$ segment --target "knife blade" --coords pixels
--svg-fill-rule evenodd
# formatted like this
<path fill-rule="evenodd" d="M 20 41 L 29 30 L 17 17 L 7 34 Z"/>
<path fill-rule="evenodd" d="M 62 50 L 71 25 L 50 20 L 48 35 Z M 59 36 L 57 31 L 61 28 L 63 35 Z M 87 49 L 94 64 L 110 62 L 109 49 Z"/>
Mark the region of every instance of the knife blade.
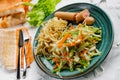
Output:
<path fill-rule="evenodd" d="M 20 74 L 21 62 L 20 64 L 21 60 L 21 49 L 23 46 L 24 42 L 23 37 L 23 33 L 21 29 L 19 32 L 19 40 L 18 45 L 19 49 L 18 54 L 18 58 L 17 71 L 17 79 L 20 79 Z"/>

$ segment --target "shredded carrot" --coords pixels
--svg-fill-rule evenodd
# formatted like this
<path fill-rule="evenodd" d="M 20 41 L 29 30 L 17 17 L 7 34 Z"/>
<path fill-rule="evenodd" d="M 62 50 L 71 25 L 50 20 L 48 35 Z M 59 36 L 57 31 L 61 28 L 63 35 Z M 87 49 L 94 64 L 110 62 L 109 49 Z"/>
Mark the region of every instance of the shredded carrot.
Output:
<path fill-rule="evenodd" d="M 63 53 L 62 56 L 66 58 L 69 54 L 69 52 L 65 53 Z"/>
<path fill-rule="evenodd" d="M 93 43 L 96 43 L 98 41 L 94 40 L 93 39 Z"/>
<path fill-rule="evenodd" d="M 67 61 L 67 58 L 62 58 L 62 60 Z"/>
<path fill-rule="evenodd" d="M 81 27 L 80 24 L 76 27 L 80 28 Z"/>
<path fill-rule="evenodd" d="M 67 38 L 71 36 L 71 34 L 67 33 L 69 34 L 67 34 L 63 37 L 59 43 L 64 43 Z"/>
<path fill-rule="evenodd" d="M 82 34 L 82 30 L 80 28 L 80 34 L 79 32 L 80 35 L 76 37 L 74 42 L 70 43 L 66 43 L 63 45 L 68 46 L 76 46 L 76 42 L 79 38 L 80 40 L 81 41 L 83 37 Z"/>
<path fill-rule="evenodd" d="M 89 51 L 87 50 L 82 50 L 79 54 L 81 58 L 84 58 L 84 54 L 85 54 Z"/>
<path fill-rule="evenodd" d="M 75 42 L 76 41 L 80 39 L 81 42 L 83 38 L 82 31 L 80 28 L 80 32 L 79 35 L 75 38 Z"/>
<path fill-rule="evenodd" d="M 75 39 L 76 42 L 79 38 L 78 35 Z"/>
<path fill-rule="evenodd" d="M 69 34 L 67 34 L 58 42 L 58 46 L 59 48 L 63 46 L 63 44 L 66 40 L 67 38 L 71 36 L 71 34 L 67 33 Z"/>
<path fill-rule="evenodd" d="M 68 46 L 76 46 L 76 42 L 75 41 L 71 43 L 66 43 L 63 45 Z"/>
<path fill-rule="evenodd" d="M 63 45 L 64 44 L 58 44 L 58 46 L 60 49 Z"/>
<path fill-rule="evenodd" d="M 59 56 L 60 56 L 60 53 L 56 53 L 58 52 L 54 53 Z"/>
<path fill-rule="evenodd" d="M 87 53 L 87 50 L 83 50 L 83 53 Z"/>
<path fill-rule="evenodd" d="M 55 69 L 59 67 L 59 63 L 56 63 L 54 67 L 52 68 Z"/>
<path fill-rule="evenodd" d="M 76 28 L 72 26 L 69 28 L 71 30 Z"/>
<path fill-rule="evenodd" d="M 82 52 L 80 52 L 79 55 L 81 58 L 84 58 L 84 53 Z"/>
<path fill-rule="evenodd" d="M 55 62 L 59 62 L 59 58 L 53 58 L 52 61 Z"/>
<path fill-rule="evenodd" d="M 69 59 L 69 62 L 72 63 L 73 61 L 73 59 Z"/>

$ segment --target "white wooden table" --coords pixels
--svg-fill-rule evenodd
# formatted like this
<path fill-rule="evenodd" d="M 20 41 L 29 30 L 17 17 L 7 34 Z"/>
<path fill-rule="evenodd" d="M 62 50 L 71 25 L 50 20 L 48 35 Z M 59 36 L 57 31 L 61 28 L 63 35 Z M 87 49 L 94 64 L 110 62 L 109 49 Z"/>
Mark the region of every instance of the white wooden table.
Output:
<path fill-rule="evenodd" d="M 97 0 L 62 0 L 56 7 L 56 9 L 58 9 L 66 5 L 74 3 L 86 2 L 89 3 L 94 4 L 100 7 L 101 8 L 107 13 L 111 20 L 113 25 L 115 36 L 114 43 L 112 48 L 108 56 L 105 60 L 101 65 L 103 69 L 103 71 L 101 71 L 99 67 L 94 71 L 93 71 L 86 76 L 89 78 L 84 78 L 70 79 L 73 80 L 120 80 L 120 47 L 116 47 L 116 44 L 119 43 L 120 43 L 120 0 L 101 0 L 103 1 Z M 35 61 L 30 65 L 32 66 L 28 69 L 27 74 L 26 80 L 60 80 L 58 79 L 57 79 L 50 77 L 40 70 L 36 64 Z M 9 72 L 5 70 L 2 68 L 0 68 L 0 80 L 16 80 L 16 72 Z M 30 34 L 31 34 L 34 39 L 34 37 L 35 33 L 37 29 L 38 28 L 33 28 L 29 27 Z M 33 0 L 34 4 L 36 1 L 37 0 Z M 99 71 L 97 74 L 96 71 Z M 26 24 L 25 24 L 25 25 L 29 26 Z"/>

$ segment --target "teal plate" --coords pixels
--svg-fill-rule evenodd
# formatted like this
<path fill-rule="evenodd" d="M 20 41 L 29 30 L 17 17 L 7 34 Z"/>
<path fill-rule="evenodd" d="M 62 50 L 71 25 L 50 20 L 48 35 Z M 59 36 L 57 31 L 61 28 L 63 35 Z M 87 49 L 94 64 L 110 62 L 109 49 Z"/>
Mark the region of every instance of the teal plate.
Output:
<path fill-rule="evenodd" d="M 74 4 L 68 5 L 57 10 L 58 11 L 63 11 L 74 12 L 78 12 L 82 10 L 87 9 L 90 11 L 91 17 L 92 15 L 95 19 L 95 21 L 94 26 L 99 27 L 102 29 L 102 40 L 98 45 L 97 43 L 97 48 L 103 53 L 99 56 L 97 56 L 92 59 L 90 64 L 85 70 L 84 68 L 82 72 L 80 72 L 76 70 L 72 72 L 71 72 L 68 70 L 61 71 L 60 73 L 62 77 L 59 76 L 52 72 L 52 70 L 53 66 L 51 62 L 47 60 L 46 59 L 45 57 L 41 57 L 37 55 L 36 54 L 36 47 L 38 43 L 36 39 L 38 35 L 39 34 L 42 27 L 42 26 L 39 27 L 36 33 L 34 40 L 33 47 L 34 57 L 36 62 L 40 69 L 41 69 L 46 73 L 51 76 L 57 78 L 73 78 L 82 76 L 86 74 L 96 68 L 106 57 L 111 49 L 113 43 L 114 37 L 114 35 L 112 25 L 110 20 L 106 13 L 101 9 L 98 7 L 94 5 L 86 3 L 76 3 Z M 52 14 L 48 16 L 45 20 L 48 20 L 54 17 L 54 13 L 52 13 Z"/>

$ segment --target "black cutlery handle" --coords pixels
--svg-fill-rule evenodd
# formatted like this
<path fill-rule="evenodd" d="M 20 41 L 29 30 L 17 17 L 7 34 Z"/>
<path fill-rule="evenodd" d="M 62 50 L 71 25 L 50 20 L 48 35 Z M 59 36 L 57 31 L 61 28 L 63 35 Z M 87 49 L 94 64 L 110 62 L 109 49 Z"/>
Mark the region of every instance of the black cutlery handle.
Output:
<path fill-rule="evenodd" d="M 27 78 L 26 77 L 26 69 L 23 73 L 23 79 Z"/>
<path fill-rule="evenodd" d="M 20 79 L 20 48 L 19 51 L 18 56 L 18 60 L 17 71 L 17 79 Z"/>

